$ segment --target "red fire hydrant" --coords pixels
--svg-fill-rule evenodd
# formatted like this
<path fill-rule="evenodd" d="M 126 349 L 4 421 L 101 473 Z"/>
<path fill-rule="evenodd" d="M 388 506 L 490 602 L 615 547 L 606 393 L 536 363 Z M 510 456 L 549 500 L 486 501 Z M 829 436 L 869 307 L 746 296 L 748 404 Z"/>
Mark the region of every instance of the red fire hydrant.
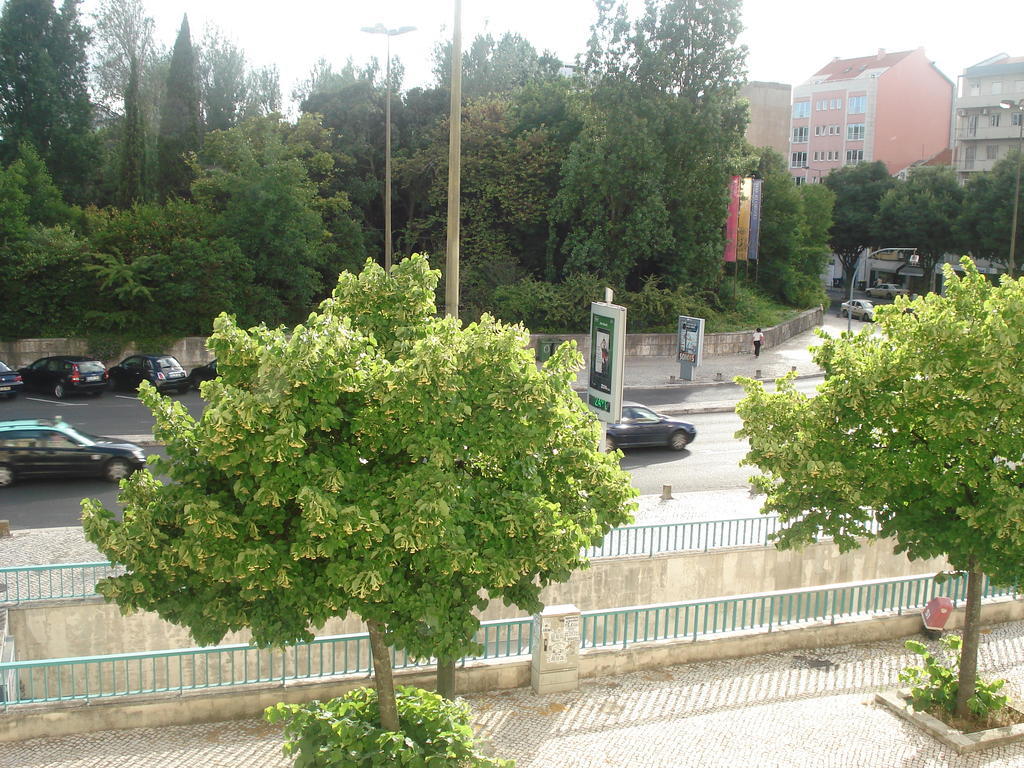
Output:
<path fill-rule="evenodd" d="M 926 634 L 934 639 L 940 636 L 953 610 L 953 601 L 948 597 L 933 597 L 926 605 L 922 613 L 922 618 Z"/>

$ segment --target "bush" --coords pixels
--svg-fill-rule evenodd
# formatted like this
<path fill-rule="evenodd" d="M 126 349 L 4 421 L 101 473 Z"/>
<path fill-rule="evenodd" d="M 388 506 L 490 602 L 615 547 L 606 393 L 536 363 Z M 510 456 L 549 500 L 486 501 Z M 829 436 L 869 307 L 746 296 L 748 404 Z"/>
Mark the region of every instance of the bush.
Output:
<path fill-rule="evenodd" d="M 512 768 L 513 762 L 482 756 L 477 750 L 470 721 L 470 709 L 464 701 L 449 701 L 437 694 L 409 686 L 401 686 L 396 689 L 400 732 L 385 731 L 380 727 L 376 691 L 371 688 L 360 688 L 326 702 L 316 701 L 301 705 L 282 703 L 266 708 L 265 717 L 271 723 L 283 721 L 285 735 L 284 752 L 286 756 L 296 755 L 294 768 L 369 768 L 373 766 L 413 766 L 425 768 Z"/>
<path fill-rule="evenodd" d="M 946 650 L 948 659 L 944 663 L 933 655 L 922 642 L 910 640 L 905 643 L 906 648 L 922 657 L 923 665 L 907 667 L 899 673 L 900 682 L 911 686 L 912 705 L 916 712 L 939 708 L 953 714 L 958 688 L 959 665 L 962 639 L 959 635 L 946 635 L 938 642 Z M 967 702 L 968 709 L 979 718 L 984 718 L 1007 705 L 1009 698 L 1000 692 L 1005 684 L 1005 680 L 995 680 L 987 683 L 978 678 L 975 685 L 975 693 Z"/>

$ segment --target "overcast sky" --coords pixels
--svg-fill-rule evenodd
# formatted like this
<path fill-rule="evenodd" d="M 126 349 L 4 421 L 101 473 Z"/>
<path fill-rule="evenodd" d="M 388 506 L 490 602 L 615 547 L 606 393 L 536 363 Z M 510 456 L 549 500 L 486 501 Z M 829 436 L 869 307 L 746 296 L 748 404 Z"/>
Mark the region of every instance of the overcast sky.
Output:
<path fill-rule="evenodd" d="M 746 0 L 741 41 L 749 47 L 748 79 L 799 84 L 836 56 L 844 58 L 874 54 L 878 48 L 894 51 L 921 48 L 954 83 L 964 68 L 1000 52 L 1024 56 L 1024 4 L 1018 0 L 975 0 L 969 3 L 951 0 L 860 0 L 854 3 L 813 3 L 806 0 Z M 390 27 L 413 25 L 417 30 L 392 40 L 392 51 L 406 67 L 405 87 L 431 84 L 431 52 L 436 42 L 451 35 L 454 0 L 287 0 L 283 3 L 248 0 L 146 0 L 161 44 L 170 49 L 183 14 L 187 12 L 194 42 L 200 39 L 207 24 L 216 25 L 246 53 L 251 66 L 277 64 L 286 102 L 296 82 L 305 78 L 318 57 L 340 66 L 350 57 L 359 65 L 373 57 L 384 58 L 384 36 L 361 33 L 360 28 L 381 22 Z M 540 51 L 549 50 L 570 64 L 585 48 L 596 13 L 592 0 L 463 0 L 463 41 L 466 46 L 479 33 L 490 32 L 496 37 L 507 31 L 520 33 Z M 85 0 L 82 9 L 87 15 L 96 9 L 99 0 Z M 642 0 L 630 0 L 631 8 L 642 9 Z"/>

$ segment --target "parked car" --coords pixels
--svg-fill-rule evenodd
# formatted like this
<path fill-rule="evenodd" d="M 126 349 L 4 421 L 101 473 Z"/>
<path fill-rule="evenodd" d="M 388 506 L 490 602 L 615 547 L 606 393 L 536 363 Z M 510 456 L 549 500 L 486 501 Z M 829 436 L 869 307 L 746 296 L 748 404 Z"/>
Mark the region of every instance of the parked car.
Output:
<path fill-rule="evenodd" d="M 115 388 L 134 391 L 144 381 L 148 381 L 160 391 L 175 390 L 181 393 L 187 392 L 191 385 L 185 370 L 175 358 L 167 355 L 140 354 L 130 356 L 109 370 L 110 378 Z"/>
<path fill-rule="evenodd" d="M 70 394 L 86 393 L 98 397 L 108 386 L 108 376 L 106 368 L 102 362 L 85 356 L 59 355 L 42 358 L 19 370 L 27 390 L 50 394 L 57 399 L 61 399 Z"/>
<path fill-rule="evenodd" d="M 696 438 L 696 429 L 692 424 L 656 412 L 638 403 L 632 402 L 623 402 L 621 421 L 608 426 L 606 444 L 608 449 L 640 447 L 665 446 L 678 451 L 682 450 Z"/>
<path fill-rule="evenodd" d="M 850 316 L 868 322 L 873 321 L 874 311 L 874 305 L 870 302 L 865 300 L 854 299 L 842 303 L 839 312 L 840 316 Z"/>
<path fill-rule="evenodd" d="M 195 390 L 199 390 L 201 383 L 205 381 L 210 380 L 217 377 L 217 360 L 215 359 L 204 365 L 194 368 L 189 374 L 189 380 L 191 385 Z"/>
<path fill-rule="evenodd" d="M 9 486 L 17 479 L 35 477 L 67 477 L 98 476 L 116 482 L 126 477 L 145 464 L 145 454 L 140 446 L 107 438 L 88 435 L 58 419 L 0 421 L 0 487 Z"/>
<path fill-rule="evenodd" d="M 21 375 L 18 371 L 12 369 L 0 360 L 0 397 L 5 398 L 14 398 L 23 387 L 23 379 Z"/>
<path fill-rule="evenodd" d="M 897 284 L 883 283 L 869 288 L 865 291 L 867 295 L 876 298 L 893 298 L 898 295 L 908 295 L 907 289 Z"/>

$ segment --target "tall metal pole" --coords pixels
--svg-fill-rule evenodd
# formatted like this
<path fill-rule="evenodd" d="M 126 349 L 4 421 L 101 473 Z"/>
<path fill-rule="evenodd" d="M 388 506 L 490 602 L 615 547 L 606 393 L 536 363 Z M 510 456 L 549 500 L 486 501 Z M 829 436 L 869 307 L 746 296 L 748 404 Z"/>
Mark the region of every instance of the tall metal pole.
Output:
<path fill-rule="evenodd" d="M 385 190 L 385 271 L 389 273 L 392 265 L 392 214 L 391 147 L 391 91 L 390 68 L 390 33 L 386 37 L 386 125 Z"/>
<path fill-rule="evenodd" d="M 1024 100 L 1018 106 L 1019 131 L 1018 144 L 1018 152 L 1014 200 L 1012 214 L 1011 235 L 1008 265 L 1010 277 L 1014 277 L 1015 269 L 1015 254 L 1019 209 L 1022 165 L 1022 156 L 1024 156 Z"/>
<path fill-rule="evenodd" d="M 461 80 L 462 58 L 461 33 L 461 0 L 455 0 L 455 11 L 451 62 L 452 66 L 451 84 L 448 200 L 445 287 L 446 315 L 457 318 L 459 313 L 459 261 L 460 185 L 461 113 Z"/>

